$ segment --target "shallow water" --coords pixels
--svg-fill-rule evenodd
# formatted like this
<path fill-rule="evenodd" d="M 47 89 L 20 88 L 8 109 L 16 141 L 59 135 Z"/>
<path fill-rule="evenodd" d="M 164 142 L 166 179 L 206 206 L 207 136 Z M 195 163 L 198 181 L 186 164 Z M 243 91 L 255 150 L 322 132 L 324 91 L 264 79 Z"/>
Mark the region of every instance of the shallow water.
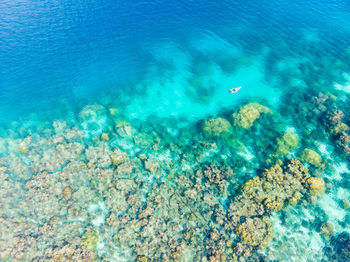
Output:
<path fill-rule="evenodd" d="M 90 260 L 121 261 L 271 261 L 349 261 L 350 224 L 349 155 L 350 17 L 349 1 L 261 1 L 254 3 L 239 1 L 156 1 L 132 2 L 104 1 L 44 2 L 6 1 L 0 2 L 0 198 L 0 258 L 5 261 Z M 243 86 L 235 95 L 227 91 L 235 86 Z M 283 167 L 276 177 L 272 168 Z M 307 175 L 302 172 L 304 166 L 308 168 Z"/>

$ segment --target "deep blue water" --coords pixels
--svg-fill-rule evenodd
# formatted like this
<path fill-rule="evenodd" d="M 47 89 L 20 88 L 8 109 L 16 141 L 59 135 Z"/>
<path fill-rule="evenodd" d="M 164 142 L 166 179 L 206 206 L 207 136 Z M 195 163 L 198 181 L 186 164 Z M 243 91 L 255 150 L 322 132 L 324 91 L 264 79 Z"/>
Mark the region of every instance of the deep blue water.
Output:
<path fill-rule="evenodd" d="M 297 51 L 306 54 L 311 50 L 309 46 L 304 51 L 298 42 L 304 33 L 316 33 L 321 40 L 320 47 L 315 47 L 322 57 L 324 51 L 329 55 L 339 56 L 349 42 L 350 26 L 349 12 L 350 6 L 349 1 L 344 0 L 332 1 L 285 1 L 279 0 L 265 1 L 129 1 L 22 1 L 0 1 L 0 113 L 10 121 L 28 113 L 50 109 L 63 99 L 73 102 L 75 98 L 88 97 L 92 91 L 119 90 L 128 88 L 141 77 L 148 65 L 153 62 L 147 49 L 158 43 L 170 41 L 184 48 L 188 45 L 187 41 L 200 34 L 213 33 L 230 42 L 238 44 L 248 52 L 258 52 L 266 45 L 273 46 L 277 57 L 289 54 L 278 51 L 278 43 L 284 41 L 292 55 Z"/>

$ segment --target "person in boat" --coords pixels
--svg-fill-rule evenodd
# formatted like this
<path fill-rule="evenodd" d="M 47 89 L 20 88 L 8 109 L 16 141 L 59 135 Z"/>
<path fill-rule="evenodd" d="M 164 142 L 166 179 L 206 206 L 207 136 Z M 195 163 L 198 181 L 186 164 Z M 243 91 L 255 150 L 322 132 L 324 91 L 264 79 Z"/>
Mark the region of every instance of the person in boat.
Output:
<path fill-rule="evenodd" d="M 239 91 L 242 87 L 240 86 L 238 87 L 236 87 L 229 90 L 229 93 L 235 93 Z"/>

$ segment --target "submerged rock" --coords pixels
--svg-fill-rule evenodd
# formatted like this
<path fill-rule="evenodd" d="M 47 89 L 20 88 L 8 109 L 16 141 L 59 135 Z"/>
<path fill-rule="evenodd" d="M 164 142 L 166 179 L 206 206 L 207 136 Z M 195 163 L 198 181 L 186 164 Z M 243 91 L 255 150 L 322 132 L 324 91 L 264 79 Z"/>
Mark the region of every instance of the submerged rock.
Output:
<path fill-rule="evenodd" d="M 248 103 L 240 108 L 238 112 L 236 112 L 232 115 L 233 117 L 233 122 L 235 126 L 241 127 L 245 129 L 248 129 L 252 127 L 255 121 L 259 118 L 262 113 L 265 114 L 271 114 L 272 112 L 270 109 L 257 103 Z"/>

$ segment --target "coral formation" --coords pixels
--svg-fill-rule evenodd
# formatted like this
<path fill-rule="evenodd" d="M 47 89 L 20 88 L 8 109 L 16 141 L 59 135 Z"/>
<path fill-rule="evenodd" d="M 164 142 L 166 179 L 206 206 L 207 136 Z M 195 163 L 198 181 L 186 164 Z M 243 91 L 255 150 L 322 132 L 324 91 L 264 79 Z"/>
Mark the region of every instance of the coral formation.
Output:
<path fill-rule="evenodd" d="M 342 118 L 344 117 L 344 113 L 342 111 L 338 110 L 335 110 L 329 114 L 327 118 L 330 131 L 333 134 L 339 134 L 343 132 L 345 132 L 349 130 L 349 128 L 346 124 L 342 122 Z"/>
<path fill-rule="evenodd" d="M 275 156 L 282 156 L 287 154 L 297 148 L 299 141 L 297 135 L 291 132 L 288 131 L 284 133 L 283 136 L 277 139 L 277 147 L 276 151 Z"/>
<path fill-rule="evenodd" d="M 104 133 L 101 135 L 101 139 L 105 141 L 108 141 L 109 140 L 109 136 L 108 133 Z"/>
<path fill-rule="evenodd" d="M 332 224 L 329 222 L 324 222 L 326 223 L 322 223 L 320 227 L 320 231 L 322 236 L 327 240 L 329 240 L 330 237 L 335 233 L 333 224 Z"/>
<path fill-rule="evenodd" d="M 325 183 L 323 179 L 319 177 L 310 177 L 307 181 L 308 185 L 309 183 L 310 190 L 310 194 L 313 195 L 318 196 L 323 195 L 326 189 Z"/>
<path fill-rule="evenodd" d="M 252 246 L 258 246 L 261 248 L 265 248 L 273 238 L 273 234 L 271 222 L 269 218 L 265 216 L 262 217 L 247 218 L 245 222 L 238 224 L 236 229 L 236 233 L 241 237 L 242 241 Z"/>
<path fill-rule="evenodd" d="M 85 247 L 89 250 L 95 250 L 97 245 L 98 239 L 98 234 L 97 232 L 92 230 L 93 231 L 87 231 L 82 237 L 83 241 L 82 241 L 81 245 Z"/>
<path fill-rule="evenodd" d="M 117 166 L 124 162 L 125 162 L 125 161 L 127 157 L 126 153 L 122 151 L 118 148 L 115 148 L 113 152 L 111 154 L 110 152 L 110 157 L 113 164 L 113 165 Z"/>
<path fill-rule="evenodd" d="M 72 192 L 72 188 L 68 186 L 64 188 L 63 191 L 63 197 L 65 200 L 69 200 L 71 198 Z"/>
<path fill-rule="evenodd" d="M 283 209 L 284 205 L 289 203 L 293 205 L 297 204 L 302 197 L 308 194 L 318 196 L 322 194 L 323 187 L 325 182 L 320 178 L 311 177 L 307 169 L 299 160 L 291 159 L 282 166 L 276 165 L 264 171 L 261 176 L 254 177 L 245 182 L 242 186 L 241 195 L 237 197 L 230 203 L 229 210 L 229 215 L 230 221 L 234 224 L 239 224 L 236 228 L 236 232 L 246 244 L 254 246 L 266 247 L 272 238 L 272 233 L 271 224 L 267 216 L 272 212 L 276 212 Z M 243 216 L 246 220 L 244 223 L 240 222 Z"/>
<path fill-rule="evenodd" d="M 296 194 L 305 191 L 304 183 L 310 176 L 304 166 L 297 160 L 291 160 L 284 169 L 278 165 L 272 167 L 264 171 L 261 177 L 254 177 L 243 184 L 242 189 L 242 195 L 255 200 L 264 205 L 267 210 L 277 211 L 283 208 L 283 203 L 288 200 L 295 197 Z"/>
<path fill-rule="evenodd" d="M 272 112 L 270 109 L 264 106 L 257 103 L 249 103 L 239 108 L 239 110 L 232 115 L 233 119 L 234 126 L 243 127 L 241 128 L 247 129 L 251 128 L 256 120 L 260 117 L 261 114 L 271 114 Z"/>
<path fill-rule="evenodd" d="M 350 155 L 350 135 L 344 132 L 337 136 L 336 142 L 336 146 L 343 152 L 347 155 Z"/>
<path fill-rule="evenodd" d="M 306 162 L 315 166 L 320 166 L 322 161 L 322 160 L 321 156 L 315 151 L 307 148 L 303 150 L 300 157 L 301 160 Z"/>
<path fill-rule="evenodd" d="M 203 126 L 203 131 L 207 134 L 211 136 L 222 136 L 226 135 L 230 132 L 231 126 L 231 124 L 226 119 L 219 117 L 215 117 L 217 118 L 212 118 L 204 121 Z"/>
<path fill-rule="evenodd" d="M 226 195 L 226 191 L 227 181 L 228 181 L 232 178 L 233 174 L 233 170 L 231 168 L 223 166 L 224 167 L 218 167 L 214 164 L 210 164 L 210 165 L 205 164 L 202 169 L 197 171 L 196 175 L 199 177 L 204 175 L 208 183 L 208 186 L 215 184 L 219 187 L 218 188 L 222 195 Z M 199 172 L 203 172 L 203 174 L 199 174 Z"/>
<path fill-rule="evenodd" d="M 342 121 L 344 114 L 341 110 L 334 110 L 329 114 L 327 115 L 326 120 L 326 126 L 331 135 L 332 135 L 336 145 L 338 149 L 346 155 L 350 155 L 350 137 L 348 133 L 349 131 L 349 126 L 343 122 Z"/>

